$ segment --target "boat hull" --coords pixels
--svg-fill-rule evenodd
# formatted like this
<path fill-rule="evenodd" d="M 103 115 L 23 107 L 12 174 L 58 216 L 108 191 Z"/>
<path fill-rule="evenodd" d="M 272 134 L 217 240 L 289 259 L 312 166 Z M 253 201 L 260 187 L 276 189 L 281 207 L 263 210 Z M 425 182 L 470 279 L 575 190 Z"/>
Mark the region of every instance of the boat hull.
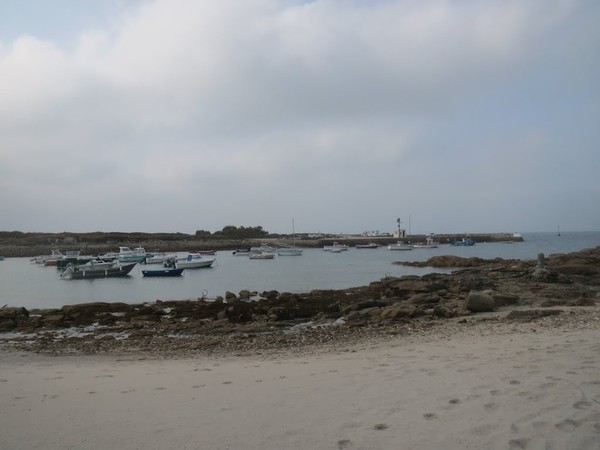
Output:
<path fill-rule="evenodd" d="M 172 269 L 166 268 L 164 269 L 142 270 L 142 275 L 145 277 L 173 277 L 182 276 L 184 269 L 182 268 Z"/>
<path fill-rule="evenodd" d="M 61 274 L 61 278 L 66 279 L 93 279 L 98 278 L 121 277 L 128 275 L 137 263 L 133 263 L 105 269 L 97 269 L 81 270 L 77 267 L 69 267 Z"/>

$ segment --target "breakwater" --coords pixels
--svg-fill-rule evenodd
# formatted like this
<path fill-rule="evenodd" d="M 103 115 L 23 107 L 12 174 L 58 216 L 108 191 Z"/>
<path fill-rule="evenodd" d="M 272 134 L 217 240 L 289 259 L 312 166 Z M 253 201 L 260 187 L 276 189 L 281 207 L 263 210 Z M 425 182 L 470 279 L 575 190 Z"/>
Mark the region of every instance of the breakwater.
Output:
<path fill-rule="evenodd" d="M 176 252 L 210 250 L 232 250 L 257 246 L 262 242 L 278 247 L 294 245 L 304 248 L 318 248 L 338 242 L 351 246 L 372 242 L 382 245 L 387 245 L 398 241 L 398 239 L 390 236 L 367 237 L 351 235 L 327 235 L 319 239 L 313 239 L 297 238 L 293 241 L 291 236 L 268 237 L 259 239 L 192 239 L 164 240 L 140 240 L 133 236 L 125 237 L 118 242 L 96 243 L 91 243 L 80 241 L 57 242 L 52 244 L 30 244 L 0 243 L 0 255 L 7 257 L 33 257 L 37 255 L 49 254 L 51 250 L 57 248 L 64 252 L 73 250 L 78 251 L 85 255 L 92 255 L 119 251 L 118 246 L 142 247 L 151 252 L 163 251 L 168 252 Z M 472 234 L 437 234 L 434 239 L 442 244 L 449 244 L 454 240 L 469 237 L 479 243 L 488 242 L 520 242 L 524 239 L 511 233 L 476 233 Z M 427 235 L 419 234 L 406 236 L 400 240 L 412 244 L 425 241 Z"/>

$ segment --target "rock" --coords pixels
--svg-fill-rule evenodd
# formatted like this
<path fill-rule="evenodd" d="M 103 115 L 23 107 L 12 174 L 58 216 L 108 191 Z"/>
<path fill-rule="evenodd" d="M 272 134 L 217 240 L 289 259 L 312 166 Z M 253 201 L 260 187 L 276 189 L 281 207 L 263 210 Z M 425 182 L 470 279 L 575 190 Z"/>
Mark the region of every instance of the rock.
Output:
<path fill-rule="evenodd" d="M 27 321 L 29 317 L 29 313 L 27 309 L 23 307 L 5 307 L 0 309 L 0 330 L 9 330 L 15 328 L 20 325 Z"/>
<path fill-rule="evenodd" d="M 513 310 L 507 315 L 507 319 L 517 320 L 522 321 L 530 321 L 535 319 L 544 317 L 549 316 L 561 314 L 564 311 L 560 310 Z"/>
<path fill-rule="evenodd" d="M 515 305 L 519 304 L 520 297 L 518 295 L 508 294 L 497 293 L 492 291 L 486 293 L 490 294 L 494 300 L 496 307 L 499 307 L 511 305 Z"/>
<path fill-rule="evenodd" d="M 449 318 L 456 317 L 457 314 L 445 305 L 436 305 L 433 309 L 433 315 L 437 317 Z"/>
<path fill-rule="evenodd" d="M 242 300 L 249 300 L 251 296 L 251 294 L 249 290 L 241 290 L 239 293 L 239 299 Z"/>
<path fill-rule="evenodd" d="M 474 312 L 488 312 L 493 311 L 496 305 L 493 297 L 485 292 L 471 291 L 467 298 L 467 302 L 466 306 L 469 311 Z"/>
<path fill-rule="evenodd" d="M 435 293 L 423 293 L 414 295 L 408 299 L 408 302 L 415 305 L 428 306 L 432 307 L 440 302 L 441 299 L 440 296 Z"/>
<path fill-rule="evenodd" d="M 383 320 L 406 318 L 412 318 L 421 315 L 417 308 L 413 305 L 404 303 L 397 303 L 397 304 L 383 308 L 382 308 L 381 312 L 381 316 Z"/>
<path fill-rule="evenodd" d="M 226 302 L 229 303 L 238 299 L 235 293 L 228 291 L 226 291 L 225 296 Z"/>

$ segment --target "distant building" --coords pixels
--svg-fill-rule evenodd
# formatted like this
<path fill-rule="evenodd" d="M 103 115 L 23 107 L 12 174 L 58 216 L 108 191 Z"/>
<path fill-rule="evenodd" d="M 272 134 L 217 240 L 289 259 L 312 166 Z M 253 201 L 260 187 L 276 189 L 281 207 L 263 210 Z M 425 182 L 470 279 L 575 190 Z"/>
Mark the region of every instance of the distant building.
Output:
<path fill-rule="evenodd" d="M 397 229 L 399 230 L 394 230 L 392 234 L 393 237 L 399 239 L 406 238 L 406 230 L 404 229 Z"/>
<path fill-rule="evenodd" d="M 361 236 L 366 237 L 376 237 L 380 236 L 380 231 L 378 230 L 371 230 L 369 231 L 363 231 L 361 234 Z"/>

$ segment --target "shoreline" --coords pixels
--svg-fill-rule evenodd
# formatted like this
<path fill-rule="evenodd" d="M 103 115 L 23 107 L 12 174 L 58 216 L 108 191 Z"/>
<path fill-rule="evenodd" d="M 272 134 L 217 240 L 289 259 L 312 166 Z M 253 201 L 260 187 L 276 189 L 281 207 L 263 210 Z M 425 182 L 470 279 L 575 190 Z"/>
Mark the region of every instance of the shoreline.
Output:
<path fill-rule="evenodd" d="M 222 355 L 165 358 L 136 353 L 116 355 L 99 354 L 54 356 L 18 353 L 4 354 L 0 372 L 0 428 L 4 445 L 11 449 L 108 448 L 191 448 L 232 449 L 259 448 L 267 450 L 293 449 L 463 449 L 596 448 L 600 431 L 600 385 L 597 377 L 599 322 L 596 310 L 595 320 L 583 321 L 581 313 L 544 318 L 535 323 L 494 323 L 491 316 L 447 334 L 449 330 L 363 341 L 339 346 L 321 347 L 321 351 Z"/>

